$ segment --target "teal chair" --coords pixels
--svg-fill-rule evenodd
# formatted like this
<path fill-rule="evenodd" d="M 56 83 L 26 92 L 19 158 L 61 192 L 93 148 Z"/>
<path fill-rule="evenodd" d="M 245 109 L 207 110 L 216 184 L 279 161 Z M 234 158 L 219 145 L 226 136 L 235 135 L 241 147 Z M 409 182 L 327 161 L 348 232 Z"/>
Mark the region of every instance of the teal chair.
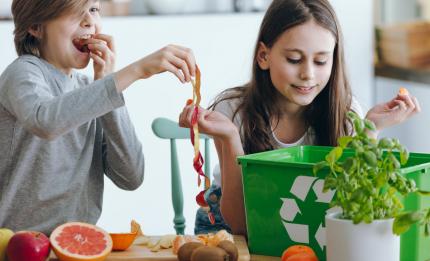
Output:
<path fill-rule="evenodd" d="M 170 139 L 171 175 L 171 193 L 174 212 L 174 217 L 173 221 L 176 234 L 184 234 L 185 226 L 185 218 L 183 214 L 183 196 L 179 164 L 177 154 L 176 139 L 190 139 L 190 129 L 179 127 L 177 122 L 164 118 L 155 118 L 152 123 L 152 130 L 156 136 L 162 139 Z M 210 139 L 207 135 L 200 134 L 199 138 L 204 139 L 204 171 L 206 176 L 210 177 L 210 151 L 209 153 L 210 145 Z M 193 151 L 192 147 L 190 141 L 190 151 Z M 194 197 L 192 202 L 195 202 Z M 190 158 L 190 165 L 192 161 Z"/>

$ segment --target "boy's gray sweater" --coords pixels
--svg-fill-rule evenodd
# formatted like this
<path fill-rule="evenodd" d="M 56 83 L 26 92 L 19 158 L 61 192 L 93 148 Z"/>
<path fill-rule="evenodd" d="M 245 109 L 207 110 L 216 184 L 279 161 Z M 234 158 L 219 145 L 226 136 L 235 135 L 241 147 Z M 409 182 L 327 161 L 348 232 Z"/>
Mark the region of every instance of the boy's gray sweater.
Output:
<path fill-rule="evenodd" d="M 97 222 L 102 210 L 102 200 L 105 174 L 120 188 L 130 190 L 136 189 L 143 182 L 144 162 L 142 148 L 128 115 L 122 95 L 117 92 L 114 76 L 110 75 L 100 80 L 93 82 L 83 75 L 73 71 L 71 78 L 44 60 L 31 55 L 25 55 L 16 59 L 0 76 L 0 227 L 5 227 L 15 230 L 35 230 L 50 234 L 56 226 L 69 221 Z"/>

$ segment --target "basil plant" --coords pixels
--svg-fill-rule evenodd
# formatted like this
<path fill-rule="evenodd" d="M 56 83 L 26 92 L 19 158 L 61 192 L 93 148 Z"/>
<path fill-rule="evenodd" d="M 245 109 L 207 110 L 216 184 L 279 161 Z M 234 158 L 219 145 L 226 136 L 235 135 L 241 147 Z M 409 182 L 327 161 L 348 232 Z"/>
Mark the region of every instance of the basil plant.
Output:
<path fill-rule="evenodd" d="M 368 137 L 367 132 L 376 130 L 374 123 L 366 119 L 362 119 L 355 113 L 349 112 L 348 117 L 355 131 L 355 136 L 343 136 L 338 139 L 338 146 L 333 148 L 326 156 L 325 160 L 315 165 L 313 170 L 315 174 L 323 168 L 328 167 L 329 172 L 325 179 L 324 191 L 335 190 L 335 197 L 331 204 L 332 208 L 336 206 L 342 209 L 341 218 L 352 220 L 355 225 L 361 222 L 370 223 L 376 219 L 385 219 L 394 218 L 393 233 L 399 235 L 407 231 L 412 224 L 419 222 L 425 226 L 425 234 L 430 235 L 430 209 L 408 212 L 403 211 L 403 206 L 400 196 L 405 196 L 410 193 L 419 193 L 426 196 L 430 193 L 418 190 L 414 181 L 400 174 L 400 168 L 407 163 L 409 156 L 408 150 L 400 144 L 398 139 L 383 138 L 379 140 Z M 349 151 L 348 155 L 344 155 L 346 151 Z"/>

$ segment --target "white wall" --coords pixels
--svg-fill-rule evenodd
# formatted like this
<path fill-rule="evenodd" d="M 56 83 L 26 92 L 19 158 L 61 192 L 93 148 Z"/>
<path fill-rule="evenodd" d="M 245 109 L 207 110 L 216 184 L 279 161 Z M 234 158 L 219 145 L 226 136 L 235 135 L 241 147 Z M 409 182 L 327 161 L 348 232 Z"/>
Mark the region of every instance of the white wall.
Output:
<path fill-rule="evenodd" d="M 343 32 L 345 43 L 346 62 L 349 73 L 349 78 L 354 94 L 363 107 L 365 113 L 374 104 L 373 75 L 373 25 L 372 16 L 373 0 L 358 1 L 352 0 L 330 0 L 334 7 L 340 21 Z"/>
<path fill-rule="evenodd" d="M 115 36 L 118 53 L 117 69 L 170 43 L 185 45 L 193 49 L 202 73 L 202 104 L 207 105 L 213 97 L 223 89 L 245 83 L 250 75 L 252 51 L 262 16 L 261 12 L 255 14 L 175 16 L 116 18 L 107 18 L 104 22 L 104 32 Z M 146 171 L 144 184 L 134 192 L 122 191 L 107 181 L 102 216 L 98 224 L 111 232 L 129 230 L 129 221 L 134 218 L 143 225 L 144 233 L 151 234 L 173 233 L 173 214 L 170 197 L 170 172 L 169 143 L 154 136 L 150 127 L 153 119 L 160 116 L 176 119 L 186 101 L 192 94 L 191 85 L 181 85 L 172 75 L 164 74 L 133 84 L 125 93 L 126 103 L 139 137 L 142 142 L 146 159 Z M 359 1 L 333 0 L 341 22 L 345 36 L 347 62 L 354 91 L 359 99 L 366 105 L 371 104 L 372 86 L 372 72 L 371 61 L 372 57 L 371 0 Z M 194 216 L 197 207 L 194 198 L 197 192 L 196 175 L 192 168 L 192 148 L 189 141 L 178 144 L 184 189 L 185 213 L 187 224 L 186 233 L 193 233 Z M 9 22 L 0 22 L 0 72 L 15 58 L 12 33 L 13 24 Z M 212 164 L 217 161 L 215 150 L 212 146 Z"/>

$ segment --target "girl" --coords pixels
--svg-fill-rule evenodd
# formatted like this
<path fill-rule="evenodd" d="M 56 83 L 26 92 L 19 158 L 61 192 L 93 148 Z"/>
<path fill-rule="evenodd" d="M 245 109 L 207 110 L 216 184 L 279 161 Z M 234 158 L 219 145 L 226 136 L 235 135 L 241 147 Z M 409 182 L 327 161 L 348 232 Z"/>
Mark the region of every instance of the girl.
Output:
<path fill-rule="evenodd" d="M 212 107 L 214 111 L 200 109 L 198 121 L 199 127 L 202 132 L 213 136 L 219 158 L 221 177 L 219 182 L 215 176 L 215 184 L 221 185 L 222 193 L 220 203 L 222 216 L 235 234 L 246 234 L 245 214 L 242 189 L 241 170 L 236 161 L 236 156 L 303 144 L 335 146 L 340 135 L 351 134 L 351 128 L 345 113 L 352 110 L 362 115 L 360 107 L 351 95 L 351 90 L 346 76 L 344 60 L 343 42 L 339 24 L 333 9 L 327 0 L 274 0 L 266 13 L 261 26 L 254 53 L 252 78 L 245 86 L 228 89 L 218 96 Z M 399 95 L 385 104 L 377 105 L 367 113 L 366 118 L 374 122 L 378 131 L 382 129 L 402 122 L 420 110 L 417 98 L 407 95 Z M 186 106 L 178 119 L 181 126 L 190 127 L 192 107 Z M 376 137 L 377 132 L 370 134 Z"/>
<path fill-rule="evenodd" d="M 138 140 L 124 104 L 122 92 L 136 80 L 148 78 L 155 74 L 167 71 L 174 73 L 181 82 L 189 82 L 195 70 L 195 60 L 191 50 L 178 46 L 168 46 L 114 73 L 115 57 L 115 47 L 112 37 L 101 33 L 99 10 L 100 2 L 93 0 L 14 0 L 12 6 L 15 27 L 14 38 L 18 58 L 0 76 L 0 226 L 16 230 L 35 230 L 49 234 L 58 225 L 71 220 L 96 223 L 101 213 L 104 173 L 120 188 L 128 190 L 136 189 L 143 182 L 144 161 L 141 144 Z M 86 67 L 93 60 L 94 81 L 73 70 Z"/>

